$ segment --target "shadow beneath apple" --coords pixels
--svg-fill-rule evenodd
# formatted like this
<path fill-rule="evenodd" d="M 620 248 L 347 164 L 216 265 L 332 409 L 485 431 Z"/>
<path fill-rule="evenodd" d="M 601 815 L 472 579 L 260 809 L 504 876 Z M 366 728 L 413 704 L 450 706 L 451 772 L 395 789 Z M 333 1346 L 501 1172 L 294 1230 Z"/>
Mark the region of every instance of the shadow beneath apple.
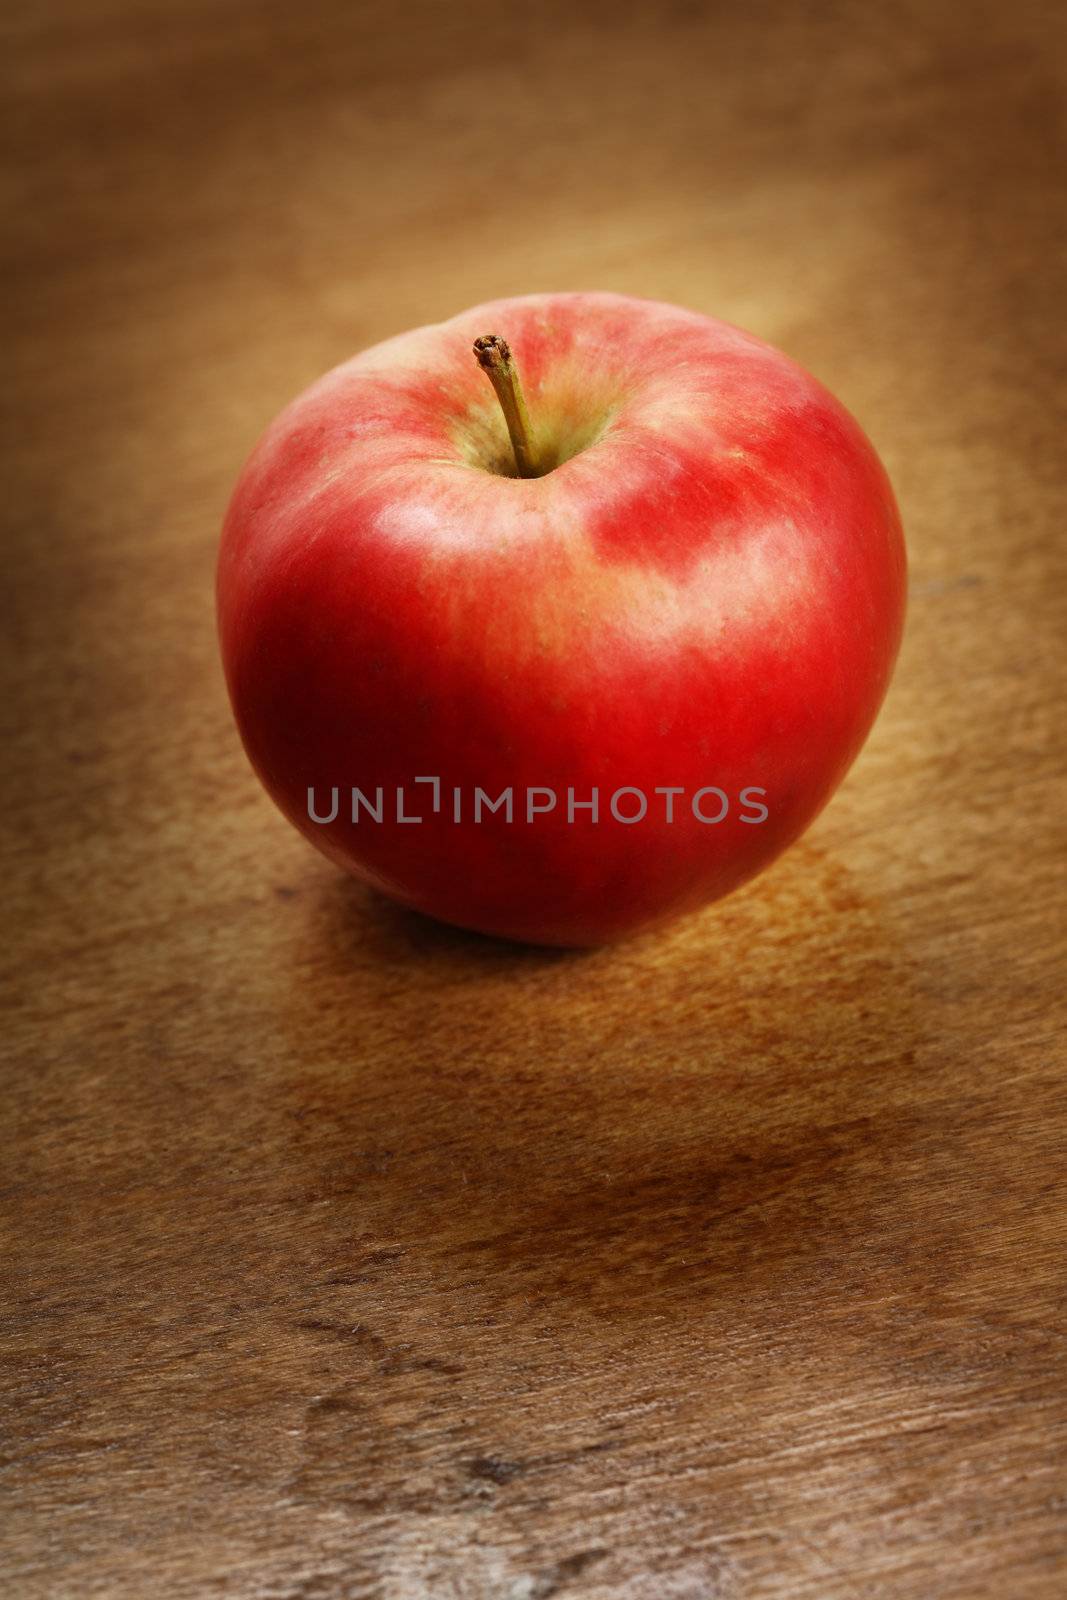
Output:
<path fill-rule="evenodd" d="M 316 960 L 314 986 L 295 986 L 284 1010 L 305 1067 L 288 1080 L 294 1161 L 329 1207 L 337 1229 L 331 1271 L 313 1288 L 323 1322 L 402 1316 L 408 1284 L 419 1313 L 490 1326 L 534 1319 L 546 1333 L 580 1318 L 649 1326 L 675 1316 L 751 1320 L 769 1297 L 793 1299 L 800 1316 L 819 1282 L 861 1271 L 868 1286 L 910 1251 L 927 1263 L 948 1246 L 946 1217 L 919 1216 L 902 1180 L 917 1149 L 942 1136 L 911 1105 L 918 1062 L 917 973 L 897 917 L 819 848 L 805 841 L 758 883 L 683 923 L 608 949 L 573 952 L 513 945 L 435 924 L 333 876 L 318 881 L 308 931 Z"/>
<path fill-rule="evenodd" d="M 449 925 L 392 901 L 374 889 L 365 889 L 353 880 L 341 879 L 340 894 L 331 914 L 335 917 L 334 935 L 344 947 L 349 941 L 359 947 L 369 938 L 376 941 L 382 960 L 408 963 L 447 963 L 472 971 L 483 965 L 497 968 L 582 959 L 591 952 L 509 940 Z"/>

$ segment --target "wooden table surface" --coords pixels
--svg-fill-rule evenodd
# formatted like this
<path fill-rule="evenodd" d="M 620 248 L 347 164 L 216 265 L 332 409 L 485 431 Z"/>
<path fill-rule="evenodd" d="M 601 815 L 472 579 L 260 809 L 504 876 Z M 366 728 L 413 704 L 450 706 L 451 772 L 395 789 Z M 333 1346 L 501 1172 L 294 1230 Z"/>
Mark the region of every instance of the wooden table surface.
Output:
<path fill-rule="evenodd" d="M 18 0 L 6 10 L 4 724 L 5 950 L 0 1589 L 13 1599 L 714 1600 L 1062 1596 L 1067 1590 L 1067 1491 L 1064 696 L 1063 7 L 1018 3 L 538 5 L 182 0 Z M 909 626 L 896 680 L 866 752 L 812 833 L 756 884 L 664 933 L 584 956 L 511 949 L 396 912 L 348 883 L 290 831 L 255 784 L 233 730 L 216 654 L 211 592 L 217 531 L 233 477 L 263 425 L 296 390 L 362 345 L 492 296 L 553 287 L 602 287 L 677 301 L 745 325 L 795 355 L 841 395 L 874 437 L 899 490 L 913 560 Z"/>

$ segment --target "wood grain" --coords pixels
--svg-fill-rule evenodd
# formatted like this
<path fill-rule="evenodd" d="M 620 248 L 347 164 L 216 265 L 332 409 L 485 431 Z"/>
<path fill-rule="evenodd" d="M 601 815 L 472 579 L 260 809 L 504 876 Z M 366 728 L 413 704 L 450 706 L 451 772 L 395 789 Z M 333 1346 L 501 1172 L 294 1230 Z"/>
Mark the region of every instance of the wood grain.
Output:
<path fill-rule="evenodd" d="M 536 7 L 127 0 L 16 2 L 6 12 L 4 772 L 5 902 L 3 1373 L 0 1575 L 11 1597 L 272 1600 L 719 1600 L 1061 1596 L 1067 1588 L 1065 1281 L 1064 899 L 1063 9 L 1049 3 L 543 5 Z M 664 934 L 582 957 L 510 949 L 423 923 L 357 891 L 294 836 L 255 786 L 233 732 L 216 658 L 210 593 L 216 532 L 236 469 L 269 416 L 317 373 L 369 342 L 491 296 L 559 286 L 646 293 L 727 317 L 785 347 L 838 392 L 874 436 L 899 490 L 913 557 L 909 631 L 894 688 L 865 755 L 812 833 L 760 882 Z"/>

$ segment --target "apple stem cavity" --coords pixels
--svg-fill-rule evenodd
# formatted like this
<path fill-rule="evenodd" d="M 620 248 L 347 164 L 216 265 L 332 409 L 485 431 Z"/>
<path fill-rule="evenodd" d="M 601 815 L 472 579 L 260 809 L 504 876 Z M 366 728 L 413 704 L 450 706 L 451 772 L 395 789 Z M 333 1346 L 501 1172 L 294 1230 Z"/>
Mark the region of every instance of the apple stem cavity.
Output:
<path fill-rule="evenodd" d="M 473 347 L 476 358 L 492 384 L 504 415 L 519 477 L 532 478 L 540 475 L 539 461 L 533 444 L 529 416 L 514 360 L 508 345 L 499 335 L 491 334 L 477 338 Z"/>

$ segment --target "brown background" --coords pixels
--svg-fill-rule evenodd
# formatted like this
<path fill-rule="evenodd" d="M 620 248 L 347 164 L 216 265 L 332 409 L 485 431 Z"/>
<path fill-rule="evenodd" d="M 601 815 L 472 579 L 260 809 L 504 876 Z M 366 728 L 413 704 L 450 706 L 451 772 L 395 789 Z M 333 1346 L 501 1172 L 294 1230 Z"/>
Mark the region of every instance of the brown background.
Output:
<path fill-rule="evenodd" d="M 8 147 L 4 260 L 5 905 L 4 1392 L 0 1575 L 10 1596 L 425 1600 L 1059 1597 L 1067 1590 L 1063 1012 L 1063 446 L 1063 7 L 1008 3 L 480 6 L 22 0 L 5 10 Z M 211 605 L 214 540 L 233 476 L 260 429 L 291 393 L 362 345 L 495 294 L 596 286 L 672 299 L 746 325 L 812 367 L 865 422 L 897 483 L 913 554 L 910 626 L 894 688 L 864 757 L 811 835 L 759 883 L 666 933 L 584 958 L 508 949 L 394 912 L 344 881 L 289 830 L 256 787 L 234 736 L 217 665 Z"/>

